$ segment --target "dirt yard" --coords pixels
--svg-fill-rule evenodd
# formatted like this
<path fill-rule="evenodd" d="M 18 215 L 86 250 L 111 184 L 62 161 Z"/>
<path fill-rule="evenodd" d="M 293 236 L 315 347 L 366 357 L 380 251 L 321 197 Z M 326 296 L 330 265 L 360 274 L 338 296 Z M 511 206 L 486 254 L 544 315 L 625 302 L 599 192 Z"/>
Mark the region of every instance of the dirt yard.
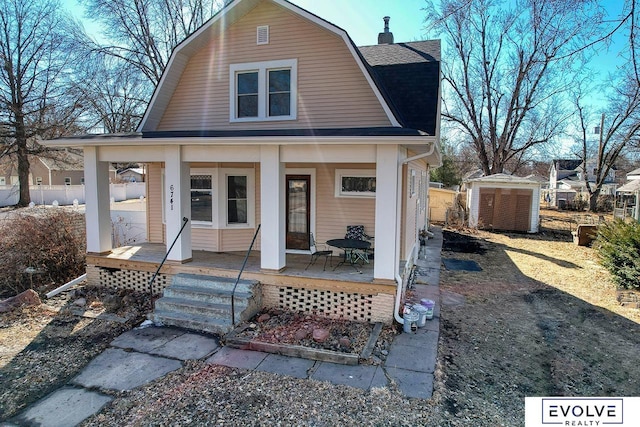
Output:
<path fill-rule="evenodd" d="M 543 212 L 542 233 L 535 235 L 477 232 L 454 238 L 466 241 L 470 236 L 479 242 L 469 246 L 475 253 L 444 251 L 442 257 L 476 261 L 483 271 L 471 272 L 441 270 L 441 289 L 445 300 L 452 303 L 442 306 L 440 339 L 434 396 L 430 401 L 407 399 L 393 388 L 368 392 L 348 387 L 257 372 L 248 372 L 194 362 L 156 382 L 131 392 L 113 393 L 115 400 L 98 414 L 85 421 L 84 426 L 199 425 L 348 425 L 505 426 L 524 425 L 524 396 L 640 396 L 640 367 L 637 362 L 640 351 L 640 310 L 620 306 L 607 272 L 598 265 L 594 249 L 575 246 L 571 241 L 569 215 Z M 68 380 L 113 338 L 133 324 L 133 319 L 125 322 L 83 318 L 43 306 L 0 317 L 0 420 L 6 419 Z M 144 302 L 130 301 L 128 305 L 144 307 Z M 114 315 L 125 318 L 127 314 L 115 310 Z M 73 298 L 58 304 L 72 305 Z"/>

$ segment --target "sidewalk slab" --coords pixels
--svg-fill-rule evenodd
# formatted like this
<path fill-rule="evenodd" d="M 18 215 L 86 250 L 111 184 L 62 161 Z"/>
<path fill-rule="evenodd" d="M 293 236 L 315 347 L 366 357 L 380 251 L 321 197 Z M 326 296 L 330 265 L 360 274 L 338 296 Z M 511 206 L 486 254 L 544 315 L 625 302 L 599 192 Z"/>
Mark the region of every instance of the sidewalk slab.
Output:
<path fill-rule="evenodd" d="M 127 352 L 121 349 L 109 348 L 99 355 L 76 377 L 71 382 L 88 388 L 95 387 L 124 391 L 132 389 L 152 381 L 182 367 L 182 363 L 180 361 L 134 352 Z"/>
<path fill-rule="evenodd" d="M 256 370 L 294 377 L 304 379 L 308 378 L 310 369 L 314 366 L 316 362 L 312 360 L 275 354 L 269 354 L 258 366 Z"/>
<path fill-rule="evenodd" d="M 127 349 L 132 349 L 139 352 L 147 353 L 163 345 L 179 336 L 183 335 L 185 332 L 177 329 L 164 327 L 148 327 L 144 328 L 133 329 L 122 334 L 116 338 L 111 342 L 111 346 Z"/>
<path fill-rule="evenodd" d="M 148 353 L 183 360 L 194 360 L 201 359 L 209 355 L 214 351 L 219 348 L 219 343 L 215 338 L 193 333 L 185 333 L 154 349 Z"/>
<path fill-rule="evenodd" d="M 206 361 L 206 363 L 226 366 L 236 368 L 251 370 L 255 370 L 260 363 L 266 358 L 267 353 L 254 351 L 237 349 L 228 347 L 223 347 Z"/>
<path fill-rule="evenodd" d="M 424 348 L 402 345 L 393 345 L 385 362 L 385 367 L 390 368 L 396 368 L 409 370 L 417 372 L 430 373 L 434 373 L 436 360 L 437 348 Z"/>
<path fill-rule="evenodd" d="M 83 389 L 70 388 L 66 387 L 58 390 L 47 396 L 36 403 L 14 419 L 18 424 L 35 425 L 46 427 L 68 427 L 80 424 L 83 420 L 96 413 L 106 404 L 110 402 L 113 398 L 106 395 Z"/>
<path fill-rule="evenodd" d="M 320 381 L 325 381 L 334 384 L 341 384 L 367 390 L 371 387 L 378 367 L 371 365 L 345 365 L 326 362 L 321 362 L 310 378 Z"/>
<path fill-rule="evenodd" d="M 390 378 L 395 381 L 399 389 L 405 396 L 414 398 L 427 399 L 432 398 L 433 388 L 433 374 L 388 367 L 385 369 Z"/>

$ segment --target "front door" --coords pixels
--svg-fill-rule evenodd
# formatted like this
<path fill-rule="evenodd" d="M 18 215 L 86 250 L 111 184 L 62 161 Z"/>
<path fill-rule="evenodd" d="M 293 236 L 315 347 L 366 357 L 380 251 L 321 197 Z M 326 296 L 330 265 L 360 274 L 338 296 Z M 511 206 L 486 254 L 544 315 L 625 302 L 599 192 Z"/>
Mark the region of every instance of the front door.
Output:
<path fill-rule="evenodd" d="M 308 250 L 310 246 L 309 240 L 310 234 L 310 175 L 286 175 L 286 187 L 287 191 L 286 198 L 286 249 Z"/>

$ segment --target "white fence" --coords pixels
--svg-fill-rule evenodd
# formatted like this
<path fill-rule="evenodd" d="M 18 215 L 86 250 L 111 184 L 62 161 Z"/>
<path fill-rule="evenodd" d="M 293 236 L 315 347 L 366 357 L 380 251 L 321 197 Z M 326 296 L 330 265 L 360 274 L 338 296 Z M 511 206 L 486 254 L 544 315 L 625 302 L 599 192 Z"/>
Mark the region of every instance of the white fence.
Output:
<path fill-rule="evenodd" d="M 30 186 L 31 201 L 37 205 L 51 205 L 55 200 L 60 205 L 73 205 L 76 199 L 79 205 L 85 203 L 85 185 L 64 185 L 50 186 L 39 185 L 35 186 Z M 145 182 L 137 183 L 110 184 L 110 197 L 115 201 L 120 201 L 140 198 L 146 195 Z M 0 186 L 0 207 L 16 205 L 19 199 L 19 185 L 12 186 Z"/>

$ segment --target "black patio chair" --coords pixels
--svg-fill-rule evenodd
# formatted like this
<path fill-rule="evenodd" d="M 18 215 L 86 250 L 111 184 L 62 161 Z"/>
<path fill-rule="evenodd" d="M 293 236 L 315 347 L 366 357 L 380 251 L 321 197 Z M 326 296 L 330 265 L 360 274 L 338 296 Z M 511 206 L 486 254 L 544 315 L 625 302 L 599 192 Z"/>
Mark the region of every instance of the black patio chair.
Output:
<path fill-rule="evenodd" d="M 350 239 L 371 242 L 375 237 L 366 234 L 364 225 L 347 225 L 347 231 L 345 235 L 345 239 Z M 351 250 L 351 256 L 357 258 L 353 262 L 360 260 L 364 263 L 369 263 L 369 256 L 373 248 L 358 250 L 360 249 Z"/>
<path fill-rule="evenodd" d="M 332 261 L 333 251 L 328 249 L 319 250 L 316 243 L 314 238 L 313 233 L 310 233 L 310 244 L 311 258 L 309 264 L 305 267 L 305 271 L 312 265 L 316 262 L 319 257 L 325 257 L 324 265 L 323 267 L 323 271 L 327 270 L 326 269 L 326 264 L 328 259 L 332 267 Z"/>

